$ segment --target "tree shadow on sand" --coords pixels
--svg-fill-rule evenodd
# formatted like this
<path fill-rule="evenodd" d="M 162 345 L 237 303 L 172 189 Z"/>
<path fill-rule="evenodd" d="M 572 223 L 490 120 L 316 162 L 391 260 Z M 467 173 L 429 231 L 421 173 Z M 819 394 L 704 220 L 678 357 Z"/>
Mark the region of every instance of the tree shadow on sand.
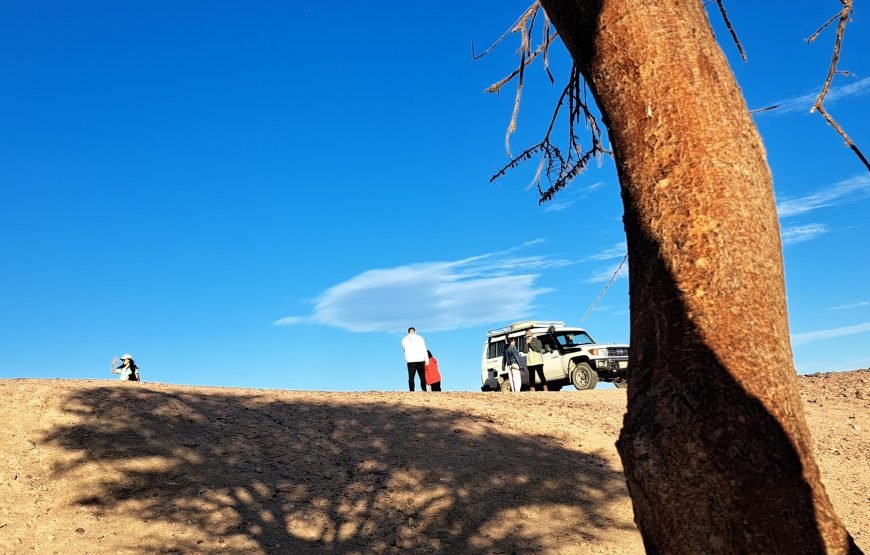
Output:
<path fill-rule="evenodd" d="M 126 515 L 141 521 L 195 529 L 196 535 L 153 535 L 135 548 L 163 552 L 229 551 L 370 553 L 392 551 L 486 553 L 532 552 L 565 544 L 565 537 L 594 542 L 604 530 L 633 528 L 632 523 L 610 519 L 614 505 L 628 500 L 622 473 L 595 454 L 566 449 L 540 437 L 517 436 L 500 431 L 496 421 L 434 407 L 410 407 L 377 400 L 355 403 L 278 394 L 238 395 L 219 392 L 170 393 L 143 386 L 99 387 L 72 393 L 62 406 L 76 421 L 53 428 L 44 441 L 68 452 L 69 460 L 53 469 L 58 480 L 96 461 L 111 472 L 93 478 L 97 485 L 74 501 L 102 515 Z"/>

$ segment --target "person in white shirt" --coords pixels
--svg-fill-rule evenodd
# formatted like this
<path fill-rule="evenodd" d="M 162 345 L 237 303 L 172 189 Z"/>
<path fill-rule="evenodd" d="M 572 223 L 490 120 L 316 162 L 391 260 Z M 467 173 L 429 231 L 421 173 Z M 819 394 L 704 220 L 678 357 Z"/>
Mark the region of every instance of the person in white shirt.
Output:
<path fill-rule="evenodd" d="M 415 391 L 415 372 L 419 377 L 421 391 L 426 391 L 425 372 L 425 365 L 428 358 L 428 351 L 424 340 L 421 336 L 417 335 L 415 327 L 410 327 L 406 336 L 402 340 L 402 347 L 407 365 L 408 373 L 408 381 L 409 391 Z"/>

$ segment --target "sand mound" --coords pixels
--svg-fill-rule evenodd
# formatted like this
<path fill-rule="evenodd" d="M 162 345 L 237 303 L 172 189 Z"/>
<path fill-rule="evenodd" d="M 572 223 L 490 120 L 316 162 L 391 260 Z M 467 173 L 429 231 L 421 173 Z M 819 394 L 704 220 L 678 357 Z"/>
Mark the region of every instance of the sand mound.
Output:
<path fill-rule="evenodd" d="M 5 380 L 0 381 L 0 499 L 0 553 L 75 553 L 210 552 L 295 553 L 325 551 L 342 553 L 419 552 L 484 553 L 642 553 L 615 445 L 626 401 L 624 390 L 518 394 L 328 393 L 193 387 L 101 381 Z M 870 547 L 868 506 L 870 445 L 870 371 L 805 376 L 799 380 L 824 480 L 837 510 L 860 546 Z"/>

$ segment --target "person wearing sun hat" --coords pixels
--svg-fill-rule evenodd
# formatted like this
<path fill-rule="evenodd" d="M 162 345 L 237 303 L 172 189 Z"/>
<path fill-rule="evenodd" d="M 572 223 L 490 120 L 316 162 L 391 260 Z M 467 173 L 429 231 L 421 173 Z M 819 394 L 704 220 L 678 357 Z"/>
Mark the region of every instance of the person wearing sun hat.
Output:
<path fill-rule="evenodd" d="M 118 363 L 118 357 L 113 358 L 111 366 L 111 370 L 113 374 L 120 374 L 120 380 L 125 381 L 140 381 L 139 370 L 133 359 L 132 355 L 128 354 L 123 354 L 120 359 L 120 365 L 116 366 Z"/>

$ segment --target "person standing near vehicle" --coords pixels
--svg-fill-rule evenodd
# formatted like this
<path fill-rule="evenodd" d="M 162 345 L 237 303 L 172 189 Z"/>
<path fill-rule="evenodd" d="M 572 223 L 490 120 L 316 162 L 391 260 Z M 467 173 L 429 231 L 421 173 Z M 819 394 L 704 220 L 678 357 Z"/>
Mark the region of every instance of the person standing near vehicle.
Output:
<path fill-rule="evenodd" d="M 134 362 L 133 357 L 129 354 L 124 354 L 120 359 L 121 364 L 117 366 L 118 358 L 114 357 L 110 367 L 113 374 L 120 374 L 120 380 L 125 381 L 140 381 L 139 370 L 138 366 Z"/>
<path fill-rule="evenodd" d="M 522 374 L 520 369 L 523 363 L 515 344 L 515 338 L 507 338 L 507 345 L 503 354 L 503 364 L 502 368 L 507 370 L 512 392 L 520 392 L 522 385 Z"/>
<path fill-rule="evenodd" d="M 402 347 L 407 365 L 408 373 L 408 385 L 411 392 L 415 391 L 415 372 L 419 377 L 420 385 L 422 391 L 426 392 L 425 369 L 426 361 L 428 361 L 428 351 L 424 340 L 421 336 L 417 335 L 415 327 L 408 327 L 408 333 L 402 340 Z"/>
<path fill-rule="evenodd" d="M 543 356 L 542 358 L 543 347 L 542 343 L 538 338 L 533 336 L 530 329 L 525 335 L 525 346 L 526 360 L 528 367 L 530 388 L 531 392 L 536 390 L 536 371 L 540 378 L 542 391 L 548 391 L 547 382 L 543 370 Z"/>
<path fill-rule="evenodd" d="M 425 369 L 425 373 L 426 383 L 429 385 L 430 391 L 436 392 L 441 392 L 441 377 L 437 359 L 432 355 L 431 351 L 427 351 L 428 359 Z"/>

